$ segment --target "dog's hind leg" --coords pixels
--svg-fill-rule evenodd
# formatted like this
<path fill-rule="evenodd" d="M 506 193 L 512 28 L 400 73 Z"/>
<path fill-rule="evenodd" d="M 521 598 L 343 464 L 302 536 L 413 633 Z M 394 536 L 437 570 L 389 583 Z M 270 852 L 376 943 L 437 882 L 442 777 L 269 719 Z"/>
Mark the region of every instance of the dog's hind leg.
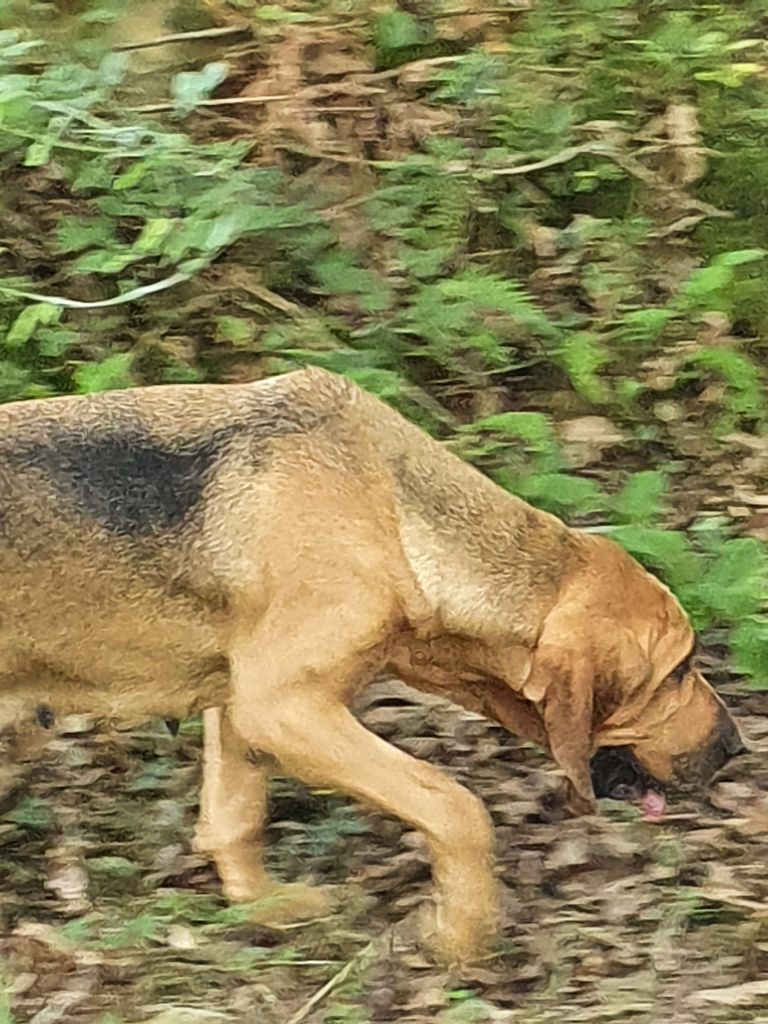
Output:
<path fill-rule="evenodd" d="M 204 741 L 203 782 L 200 801 L 200 813 L 195 836 L 195 848 L 213 857 L 225 895 L 232 903 L 263 902 L 263 911 L 272 924 L 323 916 L 330 904 L 330 898 L 323 890 L 302 884 L 282 885 L 265 870 L 263 858 L 264 849 L 263 836 L 266 822 L 268 773 L 265 756 L 249 749 L 232 727 L 227 712 L 217 708 L 206 709 L 203 716 Z"/>
<path fill-rule="evenodd" d="M 231 652 L 233 695 L 230 711 L 232 723 L 247 745 L 274 754 L 291 774 L 311 784 L 334 787 L 407 822 L 424 833 L 432 853 L 437 891 L 436 946 L 451 960 L 463 960 L 477 954 L 496 927 L 497 896 L 492 864 L 493 838 L 490 821 L 480 801 L 433 766 L 409 756 L 369 732 L 354 717 L 344 703 L 351 686 L 371 670 L 372 638 L 385 635 L 391 621 L 385 601 L 372 596 L 361 581 L 354 590 L 347 584 L 343 606 L 317 594 L 311 605 L 302 601 L 301 632 L 295 633 L 296 615 L 286 615 L 284 602 L 269 612 L 252 634 L 241 637 Z"/>

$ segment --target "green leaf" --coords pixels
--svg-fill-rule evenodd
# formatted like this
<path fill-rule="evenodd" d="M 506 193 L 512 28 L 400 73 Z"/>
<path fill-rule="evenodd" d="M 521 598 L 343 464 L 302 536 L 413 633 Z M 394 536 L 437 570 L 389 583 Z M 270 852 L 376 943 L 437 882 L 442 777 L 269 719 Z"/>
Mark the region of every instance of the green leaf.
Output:
<path fill-rule="evenodd" d="M 109 855 L 88 858 L 87 865 L 89 872 L 99 875 L 103 875 L 115 878 L 126 878 L 135 876 L 141 872 L 141 868 L 133 862 L 124 857 Z"/>
<path fill-rule="evenodd" d="M 386 401 L 398 400 L 403 397 L 404 386 L 403 381 L 399 374 L 389 370 L 372 367 L 351 367 L 346 370 L 344 375 L 364 389 Z"/>
<path fill-rule="evenodd" d="M 38 797 L 31 796 L 25 798 L 3 817 L 7 820 L 24 828 L 41 831 L 50 827 L 54 820 L 53 814 L 47 802 Z"/>
<path fill-rule="evenodd" d="M 154 167 L 154 162 L 146 159 L 136 161 L 125 171 L 121 174 L 117 176 L 112 184 L 112 188 L 117 191 L 130 189 L 141 183 L 143 179 L 151 173 Z"/>
<path fill-rule="evenodd" d="M 725 65 L 711 71 L 702 71 L 694 73 L 694 78 L 700 81 L 711 81 L 728 88 L 739 88 L 749 79 L 765 70 L 761 64 L 744 62 Z"/>
<path fill-rule="evenodd" d="M 758 417 L 765 412 L 766 402 L 759 371 L 753 362 L 745 355 L 730 348 L 718 346 L 700 347 L 686 359 L 684 366 L 700 367 L 720 374 L 728 386 L 725 405 L 738 415 Z"/>
<path fill-rule="evenodd" d="M 112 275 L 119 273 L 134 261 L 138 259 L 139 255 L 127 249 L 117 250 L 98 250 L 89 252 L 80 257 L 72 264 L 72 268 L 78 273 L 95 273 Z"/>
<path fill-rule="evenodd" d="M 6 349 L 17 349 L 23 347 L 34 335 L 39 327 L 53 324 L 58 322 L 62 314 L 62 308 L 48 303 L 40 303 L 23 308 L 6 335 L 4 343 Z"/>
<path fill-rule="evenodd" d="M 621 339 L 637 344 L 644 344 L 652 342 L 658 338 L 674 314 L 672 310 L 659 308 L 649 308 L 630 312 L 625 315 L 619 334 Z"/>
<path fill-rule="evenodd" d="M 762 260 L 768 254 L 768 250 L 753 248 L 754 249 L 737 250 L 724 253 L 718 256 L 712 261 L 712 265 L 719 266 L 736 266 L 756 262 Z"/>
<path fill-rule="evenodd" d="M 129 947 L 143 946 L 157 934 L 159 923 L 147 913 L 124 922 L 102 938 L 100 945 L 107 949 L 115 949 Z"/>
<path fill-rule="evenodd" d="M 591 402 L 601 403 L 607 401 L 610 395 L 608 387 L 598 376 L 599 372 L 610 360 L 609 354 L 596 337 L 585 332 L 577 332 L 565 339 L 560 350 L 562 361 L 575 389 Z"/>
<path fill-rule="evenodd" d="M 319 260 L 313 265 L 313 274 L 326 292 L 332 295 L 358 295 L 363 306 L 371 312 L 383 310 L 389 305 L 390 295 L 386 284 L 376 275 L 370 271 L 355 265 L 351 255 L 338 251 Z"/>
<path fill-rule="evenodd" d="M 703 587 L 708 605 L 719 620 L 727 623 L 740 621 L 743 617 L 755 614 L 763 608 L 768 598 L 768 553 L 764 545 L 755 538 L 738 538 L 726 542 L 721 548 L 717 558 L 708 568 Z"/>
<path fill-rule="evenodd" d="M 764 690 L 768 689 L 768 619 L 764 615 L 748 617 L 737 624 L 730 637 L 730 644 L 733 656 L 733 664 L 735 669 L 749 677 L 753 689 Z"/>
<path fill-rule="evenodd" d="M 492 431 L 506 437 L 517 438 L 529 443 L 535 450 L 554 449 L 556 446 L 550 421 L 544 414 L 532 412 L 510 412 L 498 414 L 480 419 L 467 426 L 461 427 L 459 431 Z"/>
<path fill-rule="evenodd" d="M 48 358 L 59 358 L 69 349 L 81 341 L 81 336 L 77 331 L 56 327 L 43 327 L 38 330 L 36 337 L 37 343 L 37 350 L 41 356 Z"/>
<path fill-rule="evenodd" d="M 492 1024 L 493 1020 L 498 1019 L 497 1006 L 477 997 L 472 993 L 462 993 L 457 994 L 451 993 L 450 997 L 453 1001 L 453 1005 L 446 1009 L 439 1012 L 436 1018 L 437 1024 Z"/>
<path fill-rule="evenodd" d="M 112 225 L 107 217 L 89 218 L 67 216 L 60 219 L 56 227 L 57 245 L 59 253 L 67 253 L 76 252 L 94 246 L 106 246 L 114 240 Z"/>
<path fill-rule="evenodd" d="M 549 319 L 537 306 L 534 299 L 517 281 L 492 274 L 472 270 L 463 272 L 440 282 L 437 286 L 439 292 L 445 299 L 470 303 L 478 313 L 495 311 L 503 313 L 516 320 L 520 325 L 544 336 L 555 337 L 559 333 Z"/>
<path fill-rule="evenodd" d="M 706 305 L 714 301 L 731 281 L 734 276 L 730 266 L 720 264 L 698 269 L 693 273 L 682 289 L 682 297 L 698 305 Z"/>
<path fill-rule="evenodd" d="M 28 167 L 36 167 L 45 165 L 49 162 L 54 143 L 53 138 L 48 137 L 32 143 L 27 150 L 24 162 L 24 165 Z"/>
<path fill-rule="evenodd" d="M 376 47 L 382 50 L 391 50 L 414 46 L 423 42 L 425 37 L 423 29 L 419 22 L 412 15 L 400 10 L 393 10 L 380 15 L 376 20 L 374 28 L 374 40 Z"/>
<path fill-rule="evenodd" d="M 139 236 L 134 243 L 132 248 L 134 253 L 152 253 L 157 252 L 161 244 L 173 229 L 176 222 L 173 218 L 160 217 L 148 219 L 145 223 Z"/>
<path fill-rule="evenodd" d="M 40 46 L 44 45 L 42 40 L 21 40 L 20 33 L 12 29 L 0 31 L 0 63 L 13 63 L 18 58 L 26 56 L 31 50 Z"/>
<path fill-rule="evenodd" d="M 680 297 L 676 304 L 701 309 L 714 309 L 727 308 L 724 292 L 734 279 L 734 267 L 759 261 L 765 258 L 766 251 L 759 247 L 722 253 L 713 258 L 710 265 L 694 271 L 681 290 Z"/>
<path fill-rule="evenodd" d="M 614 513 L 620 522 L 648 524 L 661 517 L 663 510 L 663 501 L 666 490 L 666 478 L 662 472 L 648 470 L 636 473 L 631 476 L 620 493 L 615 497 L 612 503 Z"/>
<path fill-rule="evenodd" d="M 26 396 L 29 389 L 33 387 L 33 381 L 32 372 L 28 367 L 22 366 L 8 360 L 0 360 L 0 401 L 6 401 Z"/>
<path fill-rule="evenodd" d="M 216 340 L 229 342 L 238 347 L 248 346 L 252 344 L 256 336 L 256 326 L 252 321 L 241 317 L 227 316 L 219 316 L 216 321 Z"/>
<path fill-rule="evenodd" d="M 680 532 L 650 527 L 637 524 L 619 527 L 611 532 L 611 537 L 645 565 L 659 570 L 672 589 L 676 590 L 681 587 L 699 582 L 703 573 L 703 561 L 696 553 L 687 537 Z"/>
<path fill-rule="evenodd" d="M 563 516 L 588 514 L 599 510 L 605 505 L 605 499 L 597 484 L 593 481 L 560 473 L 539 473 L 531 476 L 521 483 L 517 490 L 519 495 L 532 503 L 554 514 Z"/>
<path fill-rule="evenodd" d="M 59 934 L 67 943 L 82 946 L 90 939 L 92 931 L 92 923 L 82 918 L 75 918 L 62 925 L 59 930 Z"/>
<path fill-rule="evenodd" d="M 77 369 L 74 376 L 77 393 L 88 393 L 127 388 L 131 386 L 133 382 L 130 374 L 133 358 L 130 353 L 120 353 L 111 356 L 98 363 L 84 364 Z"/>
<path fill-rule="evenodd" d="M 181 107 L 190 108 L 200 101 L 208 98 L 215 89 L 227 79 L 230 69 L 226 62 L 213 62 L 205 65 L 201 71 L 187 71 L 178 73 L 172 80 L 171 89 L 173 100 Z"/>

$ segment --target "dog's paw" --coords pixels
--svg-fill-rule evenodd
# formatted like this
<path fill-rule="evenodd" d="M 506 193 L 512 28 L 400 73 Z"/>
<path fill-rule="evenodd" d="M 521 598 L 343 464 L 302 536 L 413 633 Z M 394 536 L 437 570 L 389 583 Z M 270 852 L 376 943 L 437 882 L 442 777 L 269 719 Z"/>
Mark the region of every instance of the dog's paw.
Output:
<path fill-rule="evenodd" d="M 426 904 L 419 908 L 417 918 L 420 944 L 432 954 L 439 963 L 453 967 L 466 966 L 475 962 L 487 953 L 498 933 L 499 918 L 497 907 L 482 909 L 478 906 L 467 906 L 461 914 L 446 912 L 446 908 Z"/>
<path fill-rule="evenodd" d="M 278 927 L 298 922 L 308 922 L 325 917 L 330 913 L 335 903 L 332 892 L 325 888 L 316 887 L 302 883 L 278 884 L 257 900 L 251 902 L 249 917 L 253 923 L 268 926 Z"/>

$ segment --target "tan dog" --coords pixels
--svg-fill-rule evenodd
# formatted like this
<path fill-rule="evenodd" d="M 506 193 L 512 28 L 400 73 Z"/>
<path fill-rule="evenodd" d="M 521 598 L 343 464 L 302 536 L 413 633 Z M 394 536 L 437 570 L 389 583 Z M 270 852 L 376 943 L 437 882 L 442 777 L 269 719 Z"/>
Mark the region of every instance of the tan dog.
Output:
<path fill-rule="evenodd" d="M 205 772 L 197 844 L 212 854 L 229 899 L 263 902 L 267 916 L 284 919 L 319 912 L 324 898 L 307 886 L 280 886 L 264 870 L 262 853 L 267 777 L 266 754 L 302 780 L 336 788 L 399 817 L 424 833 L 431 848 L 437 892 L 436 943 L 448 957 L 470 957 L 493 931 L 496 913 L 491 824 L 479 800 L 433 767 L 407 755 L 368 732 L 347 709 L 353 694 L 389 664 L 414 686 L 440 691 L 548 748 L 568 777 L 574 810 L 594 810 L 589 760 L 599 747 L 624 747 L 657 779 L 708 779 L 741 744 L 723 704 L 689 661 L 694 636 L 684 614 L 666 589 L 609 540 L 577 533 L 505 492 L 376 399 L 335 375 L 309 369 L 248 386 L 171 386 L 5 405 L 0 410 L 0 711 L 7 722 L 43 703 L 54 710 L 133 720 L 205 711 Z"/>

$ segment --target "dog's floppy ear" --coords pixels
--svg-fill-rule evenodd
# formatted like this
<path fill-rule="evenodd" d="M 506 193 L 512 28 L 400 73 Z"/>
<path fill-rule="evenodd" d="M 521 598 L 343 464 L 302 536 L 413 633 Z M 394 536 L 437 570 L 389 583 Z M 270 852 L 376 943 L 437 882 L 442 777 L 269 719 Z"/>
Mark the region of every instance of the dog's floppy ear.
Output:
<path fill-rule="evenodd" d="M 572 615 L 564 616 L 555 614 L 548 621 L 535 650 L 532 670 L 523 690 L 524 696 L 536 704 L 542 716 L 547 734 L 547 741 L 553 758 L 566 774 L 568 782 L 568 804 L 575 814 L 593 813 L 596 805 L 589 765 L 593 750 L 593 711 L 595 666 L 589 652 L 589 638 L 585 629 L 577 630 Z"/>
<path fill-rule="evenodd" d="M 594 812 L 596 805 L 589 764 L 593 751 L 593 704 L 592 673 L 582 657 L 577 656 L 569 663 L 550 669 L 551 679 L 543 704 L 543 717 L 552 756 L 565 773 L 568 781 L 568 805 L 575 814 L 588 814 Z"/>

